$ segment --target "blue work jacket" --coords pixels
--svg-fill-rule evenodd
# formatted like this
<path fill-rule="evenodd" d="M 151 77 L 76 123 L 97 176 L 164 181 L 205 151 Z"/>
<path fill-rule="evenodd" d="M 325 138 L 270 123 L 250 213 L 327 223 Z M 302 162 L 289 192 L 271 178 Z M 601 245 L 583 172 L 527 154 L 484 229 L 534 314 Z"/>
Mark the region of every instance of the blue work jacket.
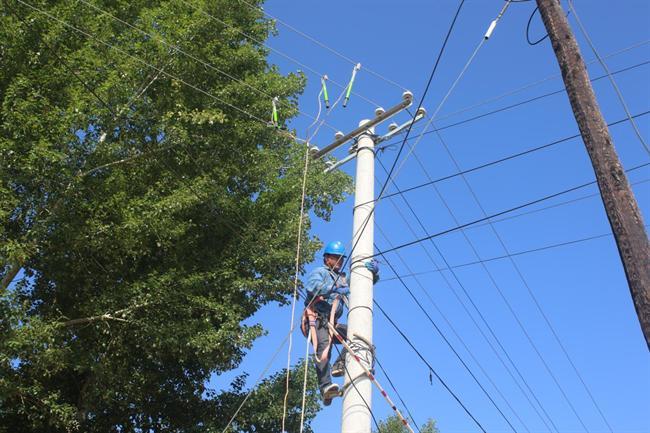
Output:
<path fill-rule="evenodd" d="M 345 273 L 339 273 L 337 279 L 337 273 L 325 266 L 322 266 L 317 268 L 309 274 L 305 288 L 308 295 L 304 305 L 308 305 L 315 296 L 321 296 L 325 299 L 320 302 L 316 302 L 312 305 L 315 310 L 326 315 L 329 315 L 335 299 L 342 295 L 347 297 L 349 294 L 349 289 Z M 335 316 L 337 319 L 342 315 L 344 301 L 340 299 Z"/>

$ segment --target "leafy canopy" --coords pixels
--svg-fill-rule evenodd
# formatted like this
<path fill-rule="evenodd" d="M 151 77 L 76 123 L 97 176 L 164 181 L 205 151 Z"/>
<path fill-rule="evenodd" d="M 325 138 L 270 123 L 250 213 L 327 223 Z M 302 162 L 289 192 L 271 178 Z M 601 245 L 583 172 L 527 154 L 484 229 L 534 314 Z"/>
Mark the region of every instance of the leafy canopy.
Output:
<path fill-rule="evenodd" d="M 381 432 L 382 433 L 409 433 L 408 429 L 396 415 L 388 416 L 385 420 L 378 421 L 378 429 L 375 433 Z M 439 431 L 434 420 L 429 418 L 426 423 L 422 425 L 419 429 L 419 433 L 439 433 Z"/>
<path fill-rule="evenodd" d="M 0 426 L 11 432 L 52 432 L 203 431 L 224 426 L 245 389 L 241 378 L 226 394 L 205 389 L 207 378 L 236 368 L 255 339 L 264 333 L 261 324 L 241 324 L 268 302 L 285 302 L 291 291 L 305 146 L 256 119 L 270 118 L 271 100 L 250 87 L 280 98 L 281 123 L 297 114 L 297 98 L 306 83 L 301 75 L 282 76 L 266 59 L 268 54 L 262 44 L 274 27 L 258 10 L 235 0 L 152 1 L 133 0 L 27 1 L 42 13 L 17 1 L 4 1 L 0 7 L 0 274 Z M 308 214 L 328 219 L 333 205 L 343 199 L 350 180 L 339 172 L 324 176 L 322 163 L 310 165 L 306 203 Z M 279 375 L 261 384 L 244 419 L 238 419 L 239 431 L 278 431 L 278 406 L 270 404 L 284 380 Z M 311 261 L 320 243 L 307 235 L 311 224 L 307 216 L 302 229 L 301 263 Z M 214 67 L 193 61 L 161 41 L 166 40 Z M 309 394 L 307 421 L 313 417 L 318 406 L 314 392 Z M 122 24 L 89 3 L 150 34 Z M 291 400 L 293 417 L 301 398 Z M 245 82 L 233 81 L 215 68 Z"/>

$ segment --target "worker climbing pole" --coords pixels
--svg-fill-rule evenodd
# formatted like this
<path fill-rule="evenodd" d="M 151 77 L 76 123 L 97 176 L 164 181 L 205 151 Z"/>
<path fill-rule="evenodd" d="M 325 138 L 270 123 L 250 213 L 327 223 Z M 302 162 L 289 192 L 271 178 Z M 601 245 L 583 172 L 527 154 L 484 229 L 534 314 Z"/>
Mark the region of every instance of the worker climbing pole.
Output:
<path fill-rule="evenodd" d="M 357 159 L 355 187 L 355 199 L 352 247 L 350 254 L 350 277 L 348 325 L 346 335 L 328 321 L 327 325 L 332 335 L 352 353 L 346 357 L 344 373 L 342 433 L 371 433 L 371 397 L 372 385 L 377 382 L 372 374 L 374 348 L 372 342 L 373 283 L 375 276 L 372 265 L 367 264 L 373 255 L 374 222 L 374 173 L 375 143 L 382 139 L 375 135 L 375 126 L 412 105 L 413 98 L 411 92 L 405 92 L 401 102 L 388 110 L 377 108 L 373 119 L 361 121 L 359 127 L 347 134 L 337 133 L 335 141 L 321 150 L 314 148 L 311 156 L 316 159 L 320 158 L 349 141 L 354 140 L 352 151 Z M 361 65 L 356 65 L 345 96 L 350 95 L 356 72 Z M 419 118 L 415 118 L 396 129 L 401 130 Z"/>

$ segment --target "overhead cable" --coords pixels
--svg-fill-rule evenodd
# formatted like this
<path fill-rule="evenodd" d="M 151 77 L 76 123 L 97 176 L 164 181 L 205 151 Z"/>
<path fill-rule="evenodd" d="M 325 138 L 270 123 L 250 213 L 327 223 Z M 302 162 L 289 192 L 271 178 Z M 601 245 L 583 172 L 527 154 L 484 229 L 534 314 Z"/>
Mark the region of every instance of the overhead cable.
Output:
<path fill-rule="evenodd" d="M 575 8 L 572 0 L 568 0 L 569 9 L 573 14 L 580 30 L 594 54 L 605 71 L 629 120 L 632 127 L 637 137 L 648 155 L 650 155 L 650 149 L 647 144 L 633 118 L 623 95 L 606 63 L 596 48 L 591 38 L 585 28 Z M 607 423 L 611 431 L 611 426 Z M 607 422 L 604 417 L 602 418 Z"/>
<path fill-rule="evenodd" d="M 435 322 L 431 316 L 426 310 L 403 279 L 398 277 L 399 281 L 406 290 L 416 304 L 423 313 L 446 344 L 451 350 L 467 372 L 469 373 L 472 378 L 500 415 L 506 422 L 512 431 L 516 433 L 516 430 L 510 421 L 499 407 L 491 396 L 472 371 Z M 399 275 L 397 271 L 393 266 L 386 256 L 382 254 L 381 257 L 395 275 Z M 378 249 L 375 244 L 375 249 Z"/>
<path fill-rule="evenodd" d="M 581 137 L 581 134 L 575 134 L 538 146 L 489 162 L 455 173 L 441 177 L 425 182 L 402 189 L 397 190 L 396 192 L 384 195 L 383 198 L 387 198 L 415 190 L 437 183 L 470 173 L 492 166 L 533 153 Z M 610 123 L 606 126 L 610 127 L 627 122 L 627 117 Z M 636 118 L 650 114 L 650 109 L 632 116 Z M 380 199 L 378 198 L 374 200 L 376 202 Z M 430 132 L 435 134 L 435 130 Z M 368 204 L 363 202 L 361 205 Z"/>
<path fill-rule="evenodd" d="M 574 404 L 568 396 L 566 391 L 559 381 L 528 331 L 519 316 L 506 296 L 492 273 L 485 263 L 481 263 L 481 266 L 504 303 L 540 360 L 545 369 L 555 384 L 572 411 L 584 429 L 589 431 L 582 418 L 576 409 Z M 542 315 L 545 319 L 547 325 L 552 331 L 561 347 L 564 348 L 550 322 L 547 318 L 528 283 L 514 260 L 510 258 L 511 263 L 520 279 Z M 468 180 L 465 175 L 460 175 L 464 183 L 468 189 L 474 201 L 478 206 L 483 215 L 488 216 L 486 212 Z M 460 172 L 461 168 L 451 152 L 446 142 L 439 131 L 437 136 L 456 169 Z M 489 218 L 487 222 L 506 254 L 509 254 L 509 250 Z M 477 259 L 482 260 L 476 247 L 465 231 L 461 228 L 461 233 L 473 252 Z M 458 220 L 442 194 L 434 184 L 433 186 L 455 223 L 458 224 Z M 580 379 L 581 376 L 565 350 L 565 354 Z M 419 163 L 429 179 L 431 179 L 426 169 L 418 159 Z M 583 384 L 589 393 L 589 391 L 583 380 Z M 455 275 L 454 271 L 450 269 L 450 272 Z"/>
<path fill-rule="evenodd" d="M 268 122 L 255 115 L 212 94 L 183 79 L 172 74 L 138 57 L 133 55 L 122 49 L 101 39 L 90 33 L 80 29 L 65 21 L 38 7 L 21 0 L 16 0 L 20 3 L 79 33 L 96 41 L 148 67 L 161 73 L 169 78 L 176 80 L 184 85 L 193 89 L 241 113 L 268 126 Z M 307 140 L 301 139 L 292 133 L 279 129 L 278 133 L 286 135 L 295 140 L 305 142 Z"/>
<path fill-rule="evenodd" d="M 465 107 L 445 115 L 438 116 L 437 120 L 440 121 L 463 113 L 505 98 L 537 86 L 554 79 L 561 78 L 561 74 L 557 73 L 558 74 L 553 74 L 541 79 L 537 80 L 495 96 L 488 98 Z M 608 54 L 603 57 L 605 59 L 619 55 L 646 45 L 650 44 L 650 40 L 647 39 L 617 50 Z M 593 59 L 585 63 L 589 65 L 597 62 L 597 59 Z"/>
<path fill-rule="evenodd" d="M 524 427 L 526 431 L 530 431 L 526 424 L 523 420 L 510 404 L 510 399 L 505 397 L 497 385 L 487 372 L 460 335 L 458 333 L 453 325 L 431 296 L 417 276 L 415 280 L 419 287 L 426 297 L 443 319 L 480 369 L 515 416 Z M 515 377 L 510 369 L 501 357 L 490 341 L 480 328 L 471 315 L 449 281 L 445 274 L 441 272 L 441 275 L 448 288 L 454 295 L 465 311 L 472 320 L 479 331 L 513 381 L 536 413 L 549 430 L 552 430 Z M 404 221 L 412 235 L 417 236 L 416 232 L 401 211 L 399 206 L 393 202 L 393 198 L 389 198 L 400 218 Z M 424 251 L 426 255 L 436 269 L 440 269 L 436 261 L 429 252 L 424 243 L 419 244 Z M 408 201 L 404 199 L 405 203 L 422 228 L 426 233 L 426 229 Z M 399 251 L 394 251 L 409 273 L 414 274 L 407 262 L 402 256 Z M 379 224 L 374 224 L 385 239 L 389 247 L 394 246 Z M 539 400 L 530 387 L 528 387 L 530 392 L 541 407 Z M 442 258 L 442 253 L 434 243 L 434 247 Z M 380 159 L 377 159 L 381 167 L 386 171 Z M 522 376 L 522 381 L 527 385 L 527 383 Z"/>
<path fill-rule="evenodd" d="M 281 102 L 279 98 L 240 79 L 208 62 L 201 59 L 183 49 L 176 44 L 167 42 L 164 38 L 141 29 L 137 26 L 125 21 L 118 17 L 86 0 L 79 0 L 79 1 L 101 13 L 107 15 L 112 19 L 123 24 L 132 29 L 144 35 L 156 40 L 186 57 L 199 63 L 203 66 L 216 72 L 272 100 L 273 108 L 272 122 L 274 126 L 278 126 L 278 109 L 277 105 Z M 316 117 L 298 110 L 298 113 L 312 120 Z M 330 125 L 326 125 L 332 130 L 337 131 L 336 128 Z M 282 101 L 283 104 L 288 104 L 288 102 Z"/>
<path fill-rule="evenodd" d="M 252 4 L 246 0 L 238 0 L 241 2 L 248 5 L 249 7 L 258 11 L 289 29 L 295 33 L 332 53 L 355 66 L 358 62 L 352 59 L 311 36 L 280 19 L 268 13 L 258 6 Z M 408 89 L 392 80 L 364 66 L 364 71 L 369 73 L 382 80 L 404 91 L 408 90 Z"/>
<path fill-rule="evenodd" d="M 505 210 L 494 213 L 488 216 L 476 219 L 425 237 L 401 244 L 393 248 L 384 251 L 381 253 L 385 253 L 405 248 L 421 242 L 453 232 L 488 220 L 500 216 L 510 213 L 517 210 L 531 206 L 535 204 L 549 200 L 553 198 L 567 194 L 574 191 L 579 190 L 588 186 L 596 184 L 596 181 L 591 181 L 539 198 L 510 208 Z M 634 167 L 625 171 L 629 172 L 636 170 L 650 165 L 650 162 L 648 162 Z M 366 258 L 376 257 L 380 253 L 376 253 Z"/>
<path fill-rule="evenodd" d="M 316 77 L 322 77 L 324 74 L 278 49 L 272 47 L 260 40 L 250 35 L 236 27 L 222 20 L 206 11 L 206 10 L 194 5 L 190 2 L 186 0 L 177 0 L 189 7 L 203 14 L 213 20 L 235 31 L 250 40 L 265 47 L 291 62 L 312 73 Z M 375 107 L 380 107 L 380 104 L 359 93 L 353 92 L 352 93 Z M 336 86 L 343 89 L 346 86 L 329 77 L 329 81 Z"/>

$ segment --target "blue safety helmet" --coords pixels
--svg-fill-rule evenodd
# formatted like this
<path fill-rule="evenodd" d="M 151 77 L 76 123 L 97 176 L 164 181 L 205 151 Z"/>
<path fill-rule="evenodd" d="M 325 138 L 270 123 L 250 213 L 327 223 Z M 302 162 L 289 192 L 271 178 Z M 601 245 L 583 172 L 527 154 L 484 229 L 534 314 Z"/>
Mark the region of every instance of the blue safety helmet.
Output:
<path fill-rule="evenodd" d="M 344 244 L 340 241 L 333 241 L 329 243 L 328 243 L 326 247 L 325 246 L 324 254 L 328 254 L 341 256 L 345 257 L 346 255 L 346 250 Z"/>

